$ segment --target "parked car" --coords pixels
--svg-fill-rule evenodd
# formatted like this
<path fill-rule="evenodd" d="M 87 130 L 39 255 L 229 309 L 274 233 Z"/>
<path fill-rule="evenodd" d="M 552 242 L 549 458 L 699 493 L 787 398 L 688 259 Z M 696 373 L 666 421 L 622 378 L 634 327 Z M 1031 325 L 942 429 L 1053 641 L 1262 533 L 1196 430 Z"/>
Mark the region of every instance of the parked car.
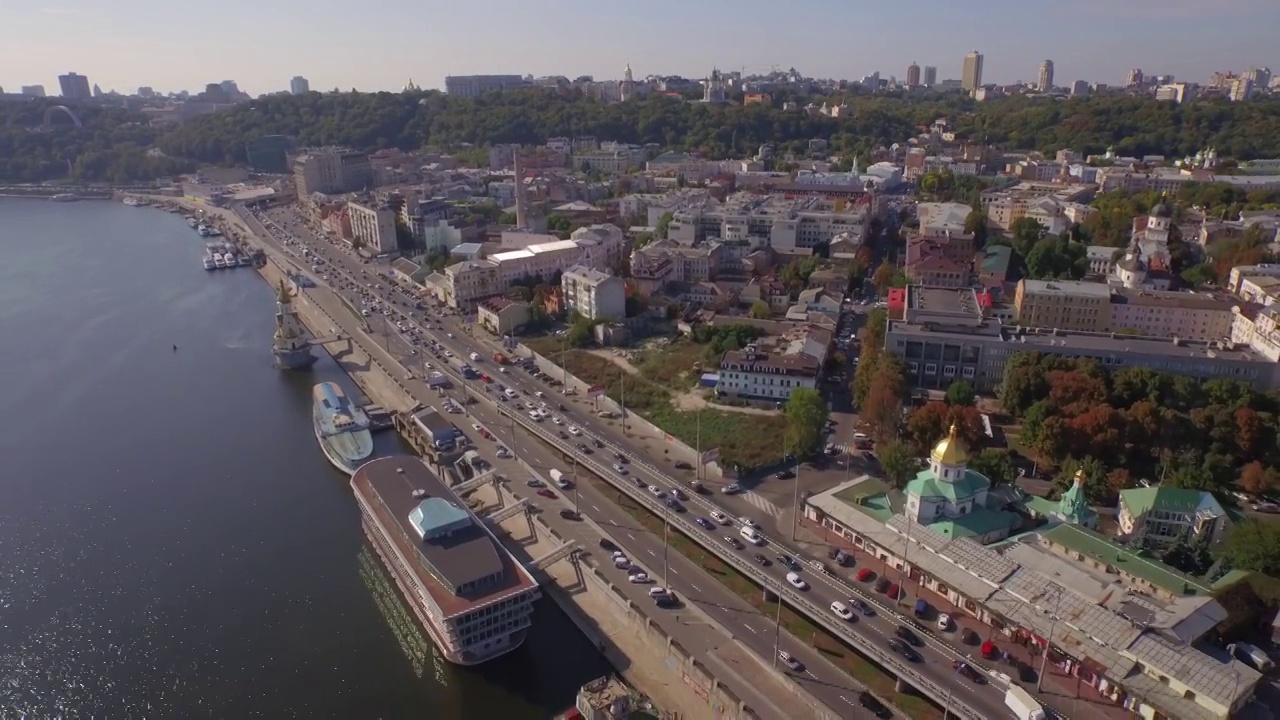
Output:
<path fill-rule="evenodd" d="M 861 568 L 856 575 L 856 579 L 860 582 L 870 582 L 876 579 L 876 573 L 868 568 Z"/>
<path fill-rule="evenodd" d="M 601 538 L 598 543 L 601 548 L 609 552 L 616 552 L 620 550 L 618 546 L 610 540 L 606 538 Z"/>
<path fill-rule="evenodd" d="M 803 663 L 785 651 L 780 651 L 778 655 L 780 661 L 790 669 L 790 670 L 798 672 L 803 671 L 804 667 Z"/>
<path fill-rule="evenodd" d="M 892 718 L 892 712 L 882 703 L 869 692 L 864 690 L 859 693 L 859 704 L 878 718 Z"/>

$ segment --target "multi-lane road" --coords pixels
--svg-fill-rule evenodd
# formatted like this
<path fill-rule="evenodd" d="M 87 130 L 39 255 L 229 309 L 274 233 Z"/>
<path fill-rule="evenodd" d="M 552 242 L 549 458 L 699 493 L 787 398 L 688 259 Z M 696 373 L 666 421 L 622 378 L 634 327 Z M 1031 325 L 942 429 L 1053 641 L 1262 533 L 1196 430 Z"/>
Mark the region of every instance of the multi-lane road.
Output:
<path fill-rule="evenodd" d="M 518 392 L 517 399 L 506 404 L 535 402 L 540 391 L 555 410 L 562 403 L 564 426 L 547 426 L 554 432 L 573 424 L 607 446 L 592 457 L 607 468 L 618 451 L 629 458 L 628 475 L 668 492 L 689 486 L 671 470 L 655 468 L 635 437 L 591 415 L 588 401 L 580 396 L 567 397 L 532 375 L 511 367 L 501 374 L 490 358 L 497 344 L 469 333 L 470 327 L 463 318 L 445 309 L 414 310 L 418 298 L 402 293 L 385 274 L 387 266 L 367 263 L 350 251 L 316 238 L 286 210 L 273 210 L 255 230 L 279 242 L 290 240 L 281 248 L 307 266 L 320 257 L 316 277 L 347 297 L 357 309 L 373 300 L 390 314 L 369 313 L 368 328 L 388 352 L 406 367 L 427 370 L 423 363 L 446 364 L 445 350 L 464 359 L 474 351 L 484 360 L 474 363 L 479 371 L 490 374 L 496 382 L 467 381 L 460 390 L 490 399 L 466 408 L 516 454 L 548 469 L 565 461 L 538 437 L 523 430 L 498 412 L 496 386 L 500 383 Z M 782 594 L 825 610 L 836 600 L 848 605 L 856 597 L 876 610 L 874 615 L 843 622 L 849 631 L 888 654 L 888 640 L 904 621 L 886 598 L 830 575 L 812 571 L 798 546 L 785 540 L 786 529 L 776 527 L 777 514 L 757 497 L 716 494 L 709 496 L 690 494 L 686 516 L 710 517 L 713 509 L 735 519 L 732 524 L 709 531 L 688 524 L 687 532 L 701 542 L 727 549 L 723 536 L 738 537 L 739 517 L 759 524 L 769 543 L 762 551 L 749 547 L 738 552 L 747 563 L 755 552 L 762 552 L 774 562 L 768 567 L 759 567 Z M 674 552 L 668 554 L 670 583 L 686 602 L 693 602 L 766 658 L 775 658 L 772 618 L 766 618 L 719 583 L 691 581 L 687 587 L 680 575 L 701 572 Z M 999 683 L 978 685 L 952 670 L 959 650 L 928 637 L 919 662 L 910 663 L 911 669 L 948 693 L 950 704 L 966 706 L 978 716 L 990 718 L 1010 717 Z M 858 686 L 804 643 L 783 636 L 780 647 L 801 659 L 807 668 L 791 675 L 815 695 L 835 709 L 855 698 Z M 638 529 L 625 512 L 584 484 L 579 496 L 583 512 L 600 524 L 624 529 L 620 544 L 641 561 L 662 557 L 663 540 Z M 775 556 L 786 553 L 805 564 L 800 573 L 809 588 L 801 592 L 787 585 L 786 570 Z M 304 242 L 310 253 L 305 261 L 300 255 Z M 662 567 L 648 566 L 662 578 Z M 409 331 L 400 331 L 394 323 L 402 323 Z"/>

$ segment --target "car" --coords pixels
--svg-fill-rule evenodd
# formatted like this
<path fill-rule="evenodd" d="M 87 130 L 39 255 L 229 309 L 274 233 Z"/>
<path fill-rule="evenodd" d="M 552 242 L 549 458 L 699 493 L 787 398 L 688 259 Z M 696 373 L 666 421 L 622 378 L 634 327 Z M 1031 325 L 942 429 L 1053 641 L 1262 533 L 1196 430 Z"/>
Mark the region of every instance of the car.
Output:
<path fill-rule="evenodd" d="M 647 489 L 648 485 L 642 478 L 633 476 L 632 480 L 638 488 L 643 490 Z M 623 470 L 623 474 L 625 474 L 626 470 Z"/>
<path fill-rule="evenodd" d="M 558 434 L 559 437 L 564 440 L 566 440 L 570 437 L 563 431 L 559 431 Z"/>
<path fill-rule="evenodd" d="M 498 458 L 510 458 L 512 455 L 509 450 L 505 447 L 498 447 L 496 454 Z"/>
<path fill-rule="evenodd" d="M 864 616 L 868 616 L 869 617 L 875 615 L 875 610 L 866 602 L 858 598 L 852 598 L 850 601 L 851 606 L 858 612 Z"/>
<path fill-rule="evenodd" d="M 652 580 L 645 572 L 633 572 L 628 576 L 628 581 L 633 584 L 647 584 L 652 582 Z"/>
<path fill-rule="evenodd" d="M 534 488 L 539 488 L 544 486 L 544 483 L 540 480 L 536 478 L 531 478 L 526 481 L 526 486 Z"/>
<path fill-rule="evenodd" d="M 710 517 L 721 525 L 730 525 L 732 521 L 726 514 L 718 510 L 714 510 L 710 512 Z"/>
<path fill-rule="evenodd" d="M 870 582 L 876 579 L 876 573 L 872 570 L 868 568 L 861 568 L 857 573 L 855 577 L 859 582 L 863 582 L 865 583 Z"/>
<path fill-rule="evenodd" d="M 757 528 L 758 524 L 750 518 L 743 516 L 738 517 L 738 522 L 744 527 Z"/>
<path fill-rule="evenodd" d="M 695 482 L 691 484 L 692 489 L 697 493 L 701 495 L 707 495 L 711 494 L 711 491 L 705 487 L 701 482 Z"/>
<path fill-rule="evenodd" d="M 655 597 L 655 604 L 658 608 L 665 609 L 671 609 L 680 607 L 680 602 L 674 593 L 669 592 Z"/>
<path fill-rule="evenodd" d="M 717 527 L 712 521 L 705 517 L 701 516 L 695 517 L 695 522 L 700 526 L 707 530 L 713 530 Z"/>
<path fill-rule="evenodd" d="M 598 449 L 604 449 L 604 444 L 601 440 L 597 438 L 593 438 L 592 441 L 593 445 Z"/>
<path fill-rule="evenodd" d="M 937 618 L 936 623 L 938 630 L 946 631 L 951 628 L 952 620 L 950 616 L 946 613 L 940 613 Z"/>
<path fill-rule="evenodd" d="M 891 583 L 885 592 L 886 596 L 896 601 L 905 596 L 905 592 L 895 583 Z"/>
<path fill-rule="evenodd" d="M 982 674 L 966 662 L 957 660 L 953 662 L 953 669 L 958 673 L 964 677 L 979 685 L 986 685 L 986 679 Z"/>
<path fill-rule="evenodd" d="M 610 540 L 606 538 L 601 538 L 598 543 L 601 548 L 609 552 L 619 552 L 620 548 Z"/>
<path fill-rule="evenodd" d="M 794 588 L 801 590 L 807 590 L 809 586 L 808 584 L 800 575 L 793 571 L 786 574 L 786 579 Z"/>
<path fill-rule="evenodd" d="M 786 469 L 775 473 L 774 478 L 781 480 L 791 479 L 796 476 L 793 470 Z"/>
<path fill-rule="evenodd" d="M 560 517 L 567 520 L 572 520 L 576 521 L 581 519 L 580 515 L 577 511 L 570 509 L 561 509 L 559 512 Z"/>
<path fill-rule="evenodd" d="M 563 419 L 558 416 L 552 416 L 552 422 L 556 425 L 563 425 L 564 423 Z"/>
<path fill-rule="evenodd" d="M 800 564 L 790 556 L 786 554 L 778 555 L 777 557 L 778 562 L 789 569 L 789 570 L 798 572 L 801 568 Z"/>
<path fill-rule="evenodd" d="M 666 493 L 662 489 L 655 485 L 648 485 L 647 488 L 648 492 L 658 498 L 661 499 L 666 497 Z"/>
<path fill-rule="evenodd" d="M 725 486 L 722 490 L 723 494 L 730 495 L 736 494 L 742 492 L 741 486 L 737 483 L 731 483 Z"/>
<path fill-rule="evenodd" d="M 890 587 L 891 582 L 888 578 L 881 576 L 874 582 L 874 589 L 878 592 L 883 593 L 887 592 L 889 585 Z"/>
<path fill-rule="evenodd" d="M 767 567 L 772 565 L 772 561 L 768 557 L 761 553 L 755 553 L 753 556 L 753 560 L 759 565 L 763 567 Z"/>
<path fill-rule="evenodd" d="M 615 453 L 615 458 L 619 463 L 623 464 L 627 464 L 631 461 L 624 454 L 620 453 Z"/>
<path fill-rule="evenodd" d="M 482 430 L 482 426 L 478 423 L 471 423 L 471 428 L 476 431 L 478 431 Z"/>
<path fill-rule="evenodd" d="M 888 644 L 890 649 L 901 656 L 909 662 L 921 662 L 921 655 L 912 648 L 910 644 L 897 637 L 889 638 Z"/>
<path fill-rule="evenodd" d="M 670 509 L 678 513 L 682 513 L 686 511 L 685 506 L 675 499 L 669 497 L 664 500 L 664 504 Z"/>
<path fill-rule="evenodd" d="M 574 436 L 580 436 L 582 433 L 580 429 L 576 426 L 571 425 L 567 428 L 569 433 Z"/>
<path fill-rule="evenodd" d="M 576 447 L 582 454 L 587 455 L 591 455 L 594 451 L 588 446 L 580 442 Z"/>
<path fill-rule="evenodd" d="M 833 613 L 844 620 L 851 621 L 855 619 L 855 615 L 853 613 L 845 604 L 838 601 L 831 602 L 830 608 Z"/>
<path fill-rule="evenodd" d="M 688 501 L 689 497 L 684 492 L 677 488 L 673 488 L 672 494 L 677 500 L 684 501 Z"/>
<path fill-rule="evenodd" d="M 550 499 L 556 499 L 557 497 L 555 493 L 551 490 L 547 488 L 542 488 L 537 490 L 537 494 L 543 497 Z"/>
<path fill-rule="evenodd" d="M 616 462 L 612 467 L 615 472 L 621 475 L 626 475 L 628 472 L 626 468 L 622 465 Z"/>
<path fill-rule="evenodd" d="M 909 644 L 916 647 L 923 647 L 925 642 L 913 631 L 909 628 L 905 626 L 897 626 L 894 631 L 894 635 L 898 638 L 905 641 Z"/>
<path fill-rule="evenodd" d="M 803 671 L 804 667 L 803 663 L 796 658 L 785 651 L 779 651 L 778 656 L 779 660 L 788 668 L 793 671 L 798 672 Z"/>
<path fill-rule="evenodd" d="M 648 593 L 649 597 L 656 597 L 668 594 L 667 588 L 656 586 L 649 588 Z"/>
<path fill-rule="evenodd" d="M 741 550 L 745 547 L 741 541 L 731 536 L 723 536 L 723 541 L 732 547 L 736 550 Z"/>
<path fill-rule="evenodd" d="M 674 465 L 675 469 L 686 470 L 692 470 L 693 466 L 689 463 L 685 461 L 677 461 Z"/>
<path fill-rule="evenodd" d="M 892 712 L 870 692 L 864 690 L 859 693 L 859 704 L 878 718 L 892 718 Z"/>
<path fill-rule="evenodd" d="M 630 560 L 624 555 L 620 554 L 616 554 L 612 559 L 615 568 L 622 570 L 630 570 L 632 566 Z"/>

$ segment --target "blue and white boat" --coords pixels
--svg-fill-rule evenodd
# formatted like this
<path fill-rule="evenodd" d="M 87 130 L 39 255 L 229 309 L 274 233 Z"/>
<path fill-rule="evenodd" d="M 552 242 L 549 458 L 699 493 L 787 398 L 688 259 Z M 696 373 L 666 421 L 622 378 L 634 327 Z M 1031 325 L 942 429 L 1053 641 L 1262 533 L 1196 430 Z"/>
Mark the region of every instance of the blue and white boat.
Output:
<path fill-rule="evenodd" d="M 372 455 L 374 446 L 368 418 L 363 409 L 351 402 L 338 384 L 331 382 L 325 382 L 313 386 L 313 423 L 316 436 L 325 455 L 333 465 L 351 476 L 359 466 Z"/>

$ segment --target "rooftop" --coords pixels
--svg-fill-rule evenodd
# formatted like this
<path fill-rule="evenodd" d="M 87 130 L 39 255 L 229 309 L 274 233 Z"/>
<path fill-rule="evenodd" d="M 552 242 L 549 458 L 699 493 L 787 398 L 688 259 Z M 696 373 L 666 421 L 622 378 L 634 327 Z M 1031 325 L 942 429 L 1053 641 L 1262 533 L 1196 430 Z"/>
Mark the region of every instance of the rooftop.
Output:
<path fill-rule="evenodd" d="M 1063 524 L 1043 532 L 1042 537 L 1047 541 L 1081 554 L 1118 571 L 1142 579 L 1175 596 L 1208 594 L 1212 588 L 1196 578 L 1183 574 L 1156 560 L 1149 558 L 1142 552 L 1123 546 L 1098 533 L 1078 526 Z"/>
<path fill-rule="evenodd" d="M 1120 503 L 1136 518 L 1152 510 L 1191 514 L 1201 510 L 1206 510 L 1216 516 L 1225 515 L 1225 511 L 1211 493 L 1190 489 L 1158 487 L 1134 488 L 1119 491 Z"/>
<path fill-rule="evenodd" d="M 480 520 L 458 502 L 452 490 L 419 459 L 407 456 L 392 456 L 369 461 L 359 468 L 350 481 L 356 494 L 367 504 L 397 550 L 410 560 L 411 569 L 448 617 L 475 606 L 536 584 L 532 577 L 515 563 Z"/>
<path fill-rule="evenodd" d="M 1108 284 L 1082 281 L 1062 280 L 1037 280 L 1025 279 L 1021 281 L 1026 293 L 1038 295 L 1064 295 L 1093 297 L 1103 299 L 1111 298 L 1111 288 Z"/>
<path fill-rule="evenodd" d="M 964 234 L 965 223 L 972 210 L 970 206 L 960 203 L 920 203 L 917 207 L 917 215 L 921 231 L 938 232 L 948 232 L 956 234 Z"/>

